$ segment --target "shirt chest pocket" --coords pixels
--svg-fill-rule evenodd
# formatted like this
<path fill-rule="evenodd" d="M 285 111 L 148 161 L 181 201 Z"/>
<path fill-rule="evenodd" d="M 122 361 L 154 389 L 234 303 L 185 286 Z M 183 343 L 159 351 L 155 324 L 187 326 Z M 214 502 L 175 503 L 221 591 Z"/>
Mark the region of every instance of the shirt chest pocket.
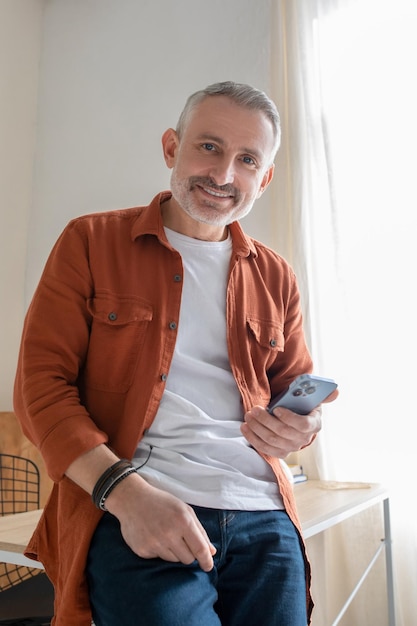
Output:
<path fill-rule="evenodd" d="M 280 353 L 284 352 L 285 341 L 282 323 L 277 320 L 268 320 L 252 317 L 247 317 L 247 324 L 252 362 L 259 372 L 265 372 L 272 364 Z"/>
<path fill-rule="evenodd" d="M 126 392 L 132 383 L 136 364 L 146 336 L 146 332 L 153 315 L 152 306 L 147 302 L 135 297 L 107 294 L 97 294 L 94 298 L 90 299 L 87 304 L 91 317 L 91 324 L 89 344 L 86 361 L 85 374 L 85 381 L 87 386 L 104 391 L 112 391 L 122 393 Z"/>
<path fill-rule="evenodd" d="M 264 348 L 271 349 L 277 351 L 284 351 L 284 338 L 283 327 L 281 323 L 268 320 L 263 320 L 252 318 L 248 318 L 247 323 L 252 335 L 258 344 Z"/>

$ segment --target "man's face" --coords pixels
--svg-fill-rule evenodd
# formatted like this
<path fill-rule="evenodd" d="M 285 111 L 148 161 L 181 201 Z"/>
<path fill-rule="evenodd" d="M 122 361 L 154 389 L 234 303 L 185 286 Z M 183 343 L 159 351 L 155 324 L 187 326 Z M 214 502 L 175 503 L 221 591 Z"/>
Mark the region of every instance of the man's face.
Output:
<path fill-rule="evenodd" d="M 207 97 L 192 110 L 188 117 L 181 138 L 170 128 L 163 136 L 164 153 L 168 167 L 172 168 L 171 187 L 173 198 L 187 215 L 196 221 L 214 226 L 224 226 L 245 216 L 251 209 L 255 200 L 260 196 L 272 178 L 273 170 L 271 159 L 274 142 L 272 125 L 263 112 L 244 108 L 237 105 L 225 96 Z"/>

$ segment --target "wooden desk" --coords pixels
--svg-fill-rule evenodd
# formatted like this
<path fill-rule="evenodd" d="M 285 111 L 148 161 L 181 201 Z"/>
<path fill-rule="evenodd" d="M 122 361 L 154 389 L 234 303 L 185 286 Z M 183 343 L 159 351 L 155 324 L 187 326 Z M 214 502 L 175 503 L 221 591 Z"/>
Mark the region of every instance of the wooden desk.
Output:
<path fill-rule="evenodd" d="M 36 526 L 42 513 L 42 509 L 33 511 L 4 516 L 0 518 L 0 562 L 5 562 L 7 563 L 43 569 L 43 565 L 39 562 L 25 557 L 23 553 Z"/>
<path fill-rule="evenodd" d="M 379 484 L 351 483 L 340 483 L 310 480 L 294 486 L 295 493 L 304 536 L 307 539 L 316 535 L 378 503 L 383 502 L 385 537 L 367 568 L 339 614 L 332 626 L 337 625 L 382 551 L 385 549 L 389 621 L 389 626 L 395 626 L 391 537 L 389 505 L 389 496 L 387 490 Z M 25 557 L 23 553 L 42 512 L 39 510 L 0 517 L 0 562 L 4 562 L 33 567 L 43 568 L 42 564 Z"/>
<path fill-rule="evenodd" d="M 335 525 L 388 498 L 388 491 L 382 486 L 378 484 L 362 483 L 346 483 L 330 481 L 319 481 L 309 480 L 304 483 L 296 484 L 294 488 L 299 513 L 303 530 L 303 535 L 307 539 Z"/>
<path fill-rule="evenodd" d="M 371 570 L 381 554 L 385 549 L 387 599 L 389 626 L 395 626 L 394 586 L 393 579 L 392 546 L 389 503 L 389 495 L 387 489 L 378 484 L 360 483 L 344 483 L 329 481 L 308 481 L 294 486 L 298 509 L 305 540 L 326 530 L 374 505 L 383 502 L 384 530 L 385 536 L 377 547 L 374 555 L 331 626 L 337 626 Z"/>

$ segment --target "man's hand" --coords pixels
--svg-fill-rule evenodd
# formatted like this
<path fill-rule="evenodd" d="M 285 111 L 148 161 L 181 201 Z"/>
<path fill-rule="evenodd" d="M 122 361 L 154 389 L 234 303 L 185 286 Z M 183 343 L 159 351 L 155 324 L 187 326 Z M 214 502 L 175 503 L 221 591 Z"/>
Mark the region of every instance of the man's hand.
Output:
<path fill-rule="evenodd" d="M 153 558 L 158 557 L 167 561 L 190 564 L 196 559 L 203 571 L 210 571 L 213 567 L 213 556 L 216 551 L 205 531 L 192 508 L 174 496 L 150 485 L 137 475 L 133 474 L 121 482 L 112 492 L 106 500 L 106 508 L 119 519 L 124 540 L 135 553 L 143 558 Z"/>
<path fill-rule="evenodd" d="M 135 553 L 144 558 L 159 557 L 168 561 L 190 564 L 196 559 L 203 571 L 210 571 L 213 567 L 213 556 L 216 551 L 192 508 L 174 496 L 150 485 L 136 473 L 132 473 L 114 488 L 106 499 L 106 509 L 118 518 L 124 540 Z M 76 459 L 68 468 L 66 474 L 72 481 L 91 494 L 97 481 L 104 471 L 119 459 L 106 445 L 101 444 Z"/>
<path fill-rule="evenodd" d="M 321 408 L 314 409 L 309 415 L 300 415 L 282 407 L 277 407 L 272 415 L 262 407 L 256 406 L 245 414 L 243 423 L 241 427 L 241 432 L 252 446 L 259 452 L 275 457 L 284 458 L 289 454 L 309 445 L 321 428 Z M 326 403 L 335 400 L 338 394 L 336 389 L 325 401 Z"/>

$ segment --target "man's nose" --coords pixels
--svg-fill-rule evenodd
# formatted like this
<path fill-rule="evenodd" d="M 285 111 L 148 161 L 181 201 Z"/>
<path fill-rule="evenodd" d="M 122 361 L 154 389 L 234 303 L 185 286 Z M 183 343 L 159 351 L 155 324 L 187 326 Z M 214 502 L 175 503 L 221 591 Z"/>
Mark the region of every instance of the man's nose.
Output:
<path fill-rule="evenodd" d="M 228 184 L 233 184 L 235 179 L 235 166 L 234 159 L 229 159 L 225 157 L 217 160 L 216 164 L 211 167 L 210 171 L 210 175 L 213 180 L 216 184 L 220 186 Z"/>

